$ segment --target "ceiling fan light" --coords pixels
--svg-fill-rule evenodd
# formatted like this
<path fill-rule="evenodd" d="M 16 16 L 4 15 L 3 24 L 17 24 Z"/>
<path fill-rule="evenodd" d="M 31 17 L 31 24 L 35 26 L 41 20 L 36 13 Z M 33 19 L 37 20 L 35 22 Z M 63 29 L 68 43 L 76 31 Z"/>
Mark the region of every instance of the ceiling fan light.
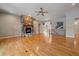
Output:
<path fill-rule="evenodd" d="M 48 12 L 46 11 L 42 8 L 40 8 L 40 11 L 35 11 L 37 14 L 37 16 L 40 15 L 44 16 L 47 15 Z"/>

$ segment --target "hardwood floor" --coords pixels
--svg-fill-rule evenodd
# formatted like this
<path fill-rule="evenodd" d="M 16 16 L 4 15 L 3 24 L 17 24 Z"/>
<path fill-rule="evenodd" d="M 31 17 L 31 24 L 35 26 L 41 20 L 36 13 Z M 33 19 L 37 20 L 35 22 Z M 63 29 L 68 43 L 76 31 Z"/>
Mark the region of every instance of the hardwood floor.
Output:
<path fill-rule="evenodd" d="M 3 55 L 17 56 L 79 56 L 79 43 L 78 39 L 74 38 L 76 39 L 70 38 L 66 38 L 63 36 L 51 35 L 48 37 L 49 36 L 45 36 L 42 34 L 36 34 L 38 35 L 34 35 L 29 37 L 16 37 L 12 38 L 0 39 L 0 55 L 5 56 Z"/>

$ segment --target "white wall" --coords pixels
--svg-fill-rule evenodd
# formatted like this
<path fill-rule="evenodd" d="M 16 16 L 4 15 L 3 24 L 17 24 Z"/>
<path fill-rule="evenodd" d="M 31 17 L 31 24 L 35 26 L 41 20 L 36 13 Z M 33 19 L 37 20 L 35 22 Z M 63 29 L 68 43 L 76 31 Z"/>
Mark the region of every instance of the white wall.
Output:
<path fill-rule="evenodd" d="M 34 32 L 32 33 L 37 34 L 39 33 L 38 29 L 39 31 L 39 25 L 38 27 L 39 23 L 40 22 L 34 21 L 33 22 L 33 30 Z"/>
<path fill-rule="evenodd" d="M 4 14 L 0 14 L 0 36 L 12 36 L 21 35 L 21 25 L 20 18 L 16 16 L 12 15 Z"/>
<path fill-rule="evenodd" d="M 74 38 L 75 36 L 75 27 L 74 26 L 75 18 L 79 17 L 79 8 L 77 7 L 78 8 L 74 7 L 76 8 L 72 9 L 66 13 L 66 37 L 70 37 Z"/>
<path fill-rule="evenodd" d="M 76 23 L 75 26 L 75 33 L 79 33 L 79 19 L 74 21 L 76 22 L 74 23 Z"/>
<path fill-rule="evenodd" d="M 40 33 L 44 34 L 43 33 L 43 30 L 44 26 L 42 22 L 40 24 Z"/>

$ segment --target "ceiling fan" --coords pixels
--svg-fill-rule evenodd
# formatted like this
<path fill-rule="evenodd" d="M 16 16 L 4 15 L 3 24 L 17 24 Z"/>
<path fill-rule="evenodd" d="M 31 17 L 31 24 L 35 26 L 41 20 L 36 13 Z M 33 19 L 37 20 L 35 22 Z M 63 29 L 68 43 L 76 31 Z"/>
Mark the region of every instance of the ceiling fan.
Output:
<path fill-rule="evenodd" d="M 39 15 L 45 16 L 48 12 L 42 8 L 41 7 L 39 11 L 34 11 L 37 13 L 37 17 Z"/>

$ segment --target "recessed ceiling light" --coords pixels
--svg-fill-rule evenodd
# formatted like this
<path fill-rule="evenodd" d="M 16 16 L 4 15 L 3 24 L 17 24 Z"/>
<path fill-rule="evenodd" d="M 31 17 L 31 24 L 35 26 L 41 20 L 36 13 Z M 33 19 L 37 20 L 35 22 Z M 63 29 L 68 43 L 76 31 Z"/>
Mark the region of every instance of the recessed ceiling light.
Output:
<path fill-rule="evenodd" d="M 76 3 L 72 3 L 73 7 L 75 4 Z"/>

